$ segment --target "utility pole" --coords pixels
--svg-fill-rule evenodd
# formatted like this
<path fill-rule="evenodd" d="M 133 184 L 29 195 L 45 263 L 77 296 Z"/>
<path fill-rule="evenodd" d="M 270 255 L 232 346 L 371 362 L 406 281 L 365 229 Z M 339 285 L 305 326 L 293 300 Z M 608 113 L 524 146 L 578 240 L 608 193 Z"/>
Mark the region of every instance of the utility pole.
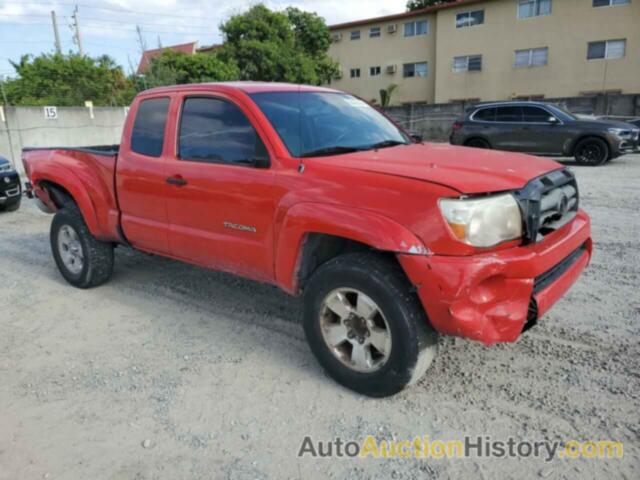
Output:
<path fill-rule="evenodd" d="M 84 52 L 83 49 L 80 29 L 78 17 L 78 6 L 76 5 L 74 9 L 73 16 L 72 14 L 73 23 L 71 27 L 74 32 L 74 38 L 77 45 L 80 56 L 84 56 Z"/>
<path fill-rule="evenodd" d="M 62 54 L 61 44 L 60 39 L 57 22 L 56 13 L 53 9 L 51 12 L 51 16 L 53 28 L 55 44 L 55 49 L 58 54 Z"/>

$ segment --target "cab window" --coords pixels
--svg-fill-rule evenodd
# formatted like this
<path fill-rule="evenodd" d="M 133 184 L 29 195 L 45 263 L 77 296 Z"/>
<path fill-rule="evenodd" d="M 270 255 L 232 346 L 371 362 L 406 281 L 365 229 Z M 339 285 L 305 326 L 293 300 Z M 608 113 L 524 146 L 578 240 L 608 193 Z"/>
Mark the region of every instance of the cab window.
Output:
<path fill-rule="evenodd" d="M 160 157 L 162 153 L 165 134 L 165 129 L 169 104 L 169 98 L 156 98 L 152 99 L 144 100 L 139 105 L 133 127 L 131 139 L 131 150 L 136 153 L 151 157 Z"/>
<path fill-rule="evenodd" d="M 250 122 L 238 106 L 228 101 L 215 98 L 195 97 L 186 99 L 183 104 L 179 133 L 178 155 L 181 160 L 209 163 L 218 163 L 242 165 L 253 165 L 257 158 L 263 158 L 267 155 L 264 145 Z"/>

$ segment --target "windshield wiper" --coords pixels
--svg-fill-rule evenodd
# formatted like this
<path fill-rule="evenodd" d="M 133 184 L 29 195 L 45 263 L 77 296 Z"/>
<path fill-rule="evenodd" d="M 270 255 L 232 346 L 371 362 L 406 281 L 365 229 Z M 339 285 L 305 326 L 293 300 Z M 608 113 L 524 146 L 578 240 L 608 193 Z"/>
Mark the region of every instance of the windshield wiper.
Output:
<path fill-rule="evenodd" d="M 333 146 L 305 152 L 299 157 L 307 157 L 326 156 L 338 154 L 342 154 L 351 153 L 364 150 L 360 147 L 340 146 Z"/>
<path fill-rule="evenodd" d="M 402 141 L 392 140 L 385 140 L 374 144 L 367 147 L 368 150 L 373 150 L 401 145 L 407 145 L 407 143 Z"/>

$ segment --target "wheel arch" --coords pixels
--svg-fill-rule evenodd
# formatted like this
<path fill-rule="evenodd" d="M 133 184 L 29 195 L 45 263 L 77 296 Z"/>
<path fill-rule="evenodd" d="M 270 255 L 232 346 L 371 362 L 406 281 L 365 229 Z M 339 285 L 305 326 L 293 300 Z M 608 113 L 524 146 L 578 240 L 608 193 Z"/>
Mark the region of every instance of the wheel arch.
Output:
<path fill-rule="evenodd" d="M 361 209 L 312 203 L 294 205 L 285 215 L 275 247 L 275 271 L 277 283 L 290 293 L 299 294 L 307 281 L 316 269 L 327 261 L 341 254 L 361 251 L 374 250 L 394 258 L 397 253 L 423 255 L 428 252 L 422 241 L 405 227 L 382 215 Z"/>
<path fill-rule="evenodd" d="M 71 203 L 75 204 L 80 211 L 90 232 L 95 236 L 99 236 L 100 228 L 96 211 L 89 195 L 78 179 L 73 177 L 69 179 L 57 177 L 52 178 L 48 176 L 36 180 L 35 184 L 35 192 L 37 196 L 48 208 L 54 212 Z"/>
<path fill-rule="evenodd" d="M 577 137 L 573 141 L 570 148 L 570 155 L 574 157 L 577 146 L 583 141 L 592 138 L 596 138 L 603 141 L 607 146 L 609 150 L 608 154 L 608 158 L 611 158 L 613 150 L 613 148 L 609 140 L 603 135 L 599 133 L 585 133 Z"/>

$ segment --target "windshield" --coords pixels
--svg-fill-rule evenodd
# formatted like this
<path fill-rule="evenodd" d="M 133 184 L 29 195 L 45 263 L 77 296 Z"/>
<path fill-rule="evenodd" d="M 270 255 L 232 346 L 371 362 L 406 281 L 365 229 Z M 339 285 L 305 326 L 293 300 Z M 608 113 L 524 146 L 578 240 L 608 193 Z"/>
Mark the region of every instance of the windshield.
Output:
<path fill-rule="evenodd" d="M 565 121 L 573 120 L 577 120 L 578 119 L 574 115 L 567 111 L 561 108 L 554 105 L 547 105 L 547 108 L 553 112 L 560 120 Z"/>
<path fill-rule="evenodd" d="M 389 120 L 365 102 L 347 94 L 327 92 L 264 92 L 250 95 L 272 124 L 293 157 L 332 155 L 410 143 L 408 138 Z"/>

